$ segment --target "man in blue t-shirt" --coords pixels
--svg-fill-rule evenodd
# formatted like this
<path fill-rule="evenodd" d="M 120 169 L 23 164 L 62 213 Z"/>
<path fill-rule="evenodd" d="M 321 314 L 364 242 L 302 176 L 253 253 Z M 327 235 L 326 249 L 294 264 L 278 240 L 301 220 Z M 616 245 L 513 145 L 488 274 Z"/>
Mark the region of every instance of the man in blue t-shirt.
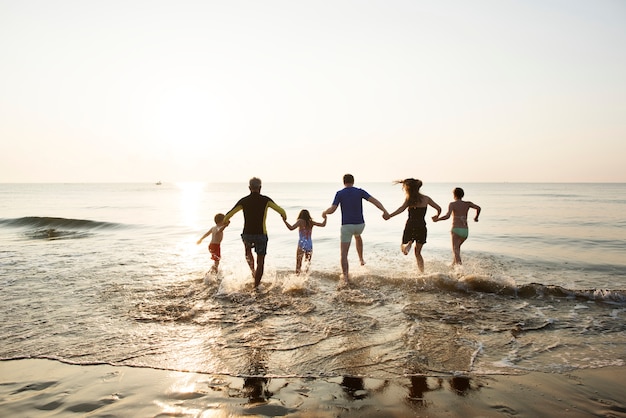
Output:
<path fill-rule="evenodd" d="M 352 237 L 354 235 L 357 252 L 362 266 L 365 264 L 363 256 L 363 242 L 361 236 L 365 226 L 362 201 L 366 200 L 373 204 L 383 212 L 383 217 L 388 216 L 388 212 L 379 201 L 364 190 L 354 186 L 354 177 L 350 174 L 345 174 L 343 178 L 344 188 L 336 193 L 335 197 L 331 206 L 323 212 L 323 216 L 334 213 L 339 206 L 341 206 L 342 219 L 341 234 L 341 255 L 342 279 L 346 284 L 349 283 L 349 274 L 348 253 L 350 246 Z"/>

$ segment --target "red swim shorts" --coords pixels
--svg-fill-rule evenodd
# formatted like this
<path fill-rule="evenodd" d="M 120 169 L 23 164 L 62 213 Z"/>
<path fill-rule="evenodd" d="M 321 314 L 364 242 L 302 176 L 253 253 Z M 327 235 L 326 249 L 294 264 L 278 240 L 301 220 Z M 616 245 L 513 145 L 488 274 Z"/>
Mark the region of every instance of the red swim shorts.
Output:
<path fill-rule="evenodd" d="M 208 247 L 209 251 L 212 255 L 211 259 L 215 261 L 219 261 L 221 258 L 221 250 L 220 245 L 219 243 L 213 244 L 215 243 L 211 243 Z"/>

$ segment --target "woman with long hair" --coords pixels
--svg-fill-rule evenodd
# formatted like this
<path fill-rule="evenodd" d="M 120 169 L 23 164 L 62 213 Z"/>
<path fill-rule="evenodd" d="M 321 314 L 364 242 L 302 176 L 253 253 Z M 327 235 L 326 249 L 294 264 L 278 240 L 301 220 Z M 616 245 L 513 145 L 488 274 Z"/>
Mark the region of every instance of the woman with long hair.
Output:
<path fill-rule="evenodd" d="M 395 181 L 394 184 L 402 184 L 405 194 L 405 200 L 403 204 L 386 218 L 387 219 L 399 214 L 408 208 L 408 217 L 403 234 L 401 248 L 403 254 L 408 255 L 412 245 L 415 244 L 415 255 L 419 271 L 424 273 L 424 261 L 420 251 L 426 242 L 427 232 L 425 217 L 428 206 L 432 206 L 438 213 L 431 219 L 436 220 L 441 213 L 441 207 L 437 204 L 428 196 L 421 194 L 422 181 L 414 178 L 408 178 L 403 180 Z"/>

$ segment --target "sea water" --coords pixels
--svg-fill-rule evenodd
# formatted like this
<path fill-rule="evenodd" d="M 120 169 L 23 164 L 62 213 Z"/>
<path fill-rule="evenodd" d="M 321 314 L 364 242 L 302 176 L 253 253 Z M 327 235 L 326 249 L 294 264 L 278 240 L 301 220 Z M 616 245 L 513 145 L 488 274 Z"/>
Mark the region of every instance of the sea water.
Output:
<path fill-rule="evenodd" d="M 456 185 L 465 188 L 466 199 L 483 207 L 479 222 L 470 221 L 470 235 L 462 248 L 463 266 L 451 267 L 450 221 L 430 222 L 435 210 L 428 208 L 428 241 L 422 249 L 426 269 L 420 274 L 413 254 L 403 255 L 399 247 L 407 212 L 385 221 L 378 209 L 365 201 L 364 266 L 360 266 L 353 243 L 349 256 L 352 286 L 340 286 L 339 240 L 340 212 L 329 216 L 327 226 L 313 228 L 313 259 L 308 274 L 294 275 L 297 231 L 288 231 L 277 212 L 267 212 L 269 242 L 262 288 L 255 292 L 241 241 L 243 213 L 236 214 L 225 231 L 219 275 L 207 274 L 212 264 L 206 243 L 195 243 L 213 224 L 214 214 L 227 211 L 248 192 L 246 183 L 154 184 L 1 184 L 0 194 L 0 359 L 51 358 L 74 364 L 107 364 L 241 376 L 325 377 L 346 376 L 381 378 L 427 374 L 510 374 L 529 371 L 564 372 L 574 369 L 624 365 L 626 352 L 626 184 L 425 184 L 422 190 L 446 211 Z M 341 183 L 265 183 L 261 191 L 285 209 L 292 224 L 301 209 L 308 209 L 318 222 Z M 386 183 L 357 184 L 379 199 L 390 212 L 401 205 L 404 197 L 401 187 Z"/>

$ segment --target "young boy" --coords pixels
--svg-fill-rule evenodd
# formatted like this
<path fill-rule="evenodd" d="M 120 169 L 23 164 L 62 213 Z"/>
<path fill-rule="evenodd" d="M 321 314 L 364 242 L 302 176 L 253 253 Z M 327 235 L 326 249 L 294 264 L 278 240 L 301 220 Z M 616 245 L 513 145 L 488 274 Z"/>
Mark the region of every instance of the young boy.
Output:
<path fill-rule="evenodd" d="M 208 249 L 211 255 L 212 260 L 214 260 L 214 264 L 211 269 L 211 273 L 217 273 L 220 259 L 221 259 L 221 249 L 220 245 L 223 238 L 223 230 L 228 226 L 230 222 L 224 222 L 225 214 L 219 213 L 214 216 L 215 225 L 204 234 L 197 242 L 199 245 L 204 239 L 210 235 L 212 235 L 210 245 L 209 243 Z"/>
<path fill-rule="evenodd" d="M 469 209 L 472 208 L 477 211 L 473 221 L 478 222 L 479 215 L 481 211 L 480 206 L 468 201 L 463 201 L 464 193 L 462 188 L 457 187 L 453 191 L 454 201 L 449 204 L 448 212 L 443 216 L 436 218 L 432 218 L 435 222 L 448 219 L 453 214 L 453 219 L 451 233 L 454 258 L 453 265 L 460 265 L 462 264 L 460 252 L 460 247 L 467 238 L 469 234 L 468 229 L 467 217 Z"/>

